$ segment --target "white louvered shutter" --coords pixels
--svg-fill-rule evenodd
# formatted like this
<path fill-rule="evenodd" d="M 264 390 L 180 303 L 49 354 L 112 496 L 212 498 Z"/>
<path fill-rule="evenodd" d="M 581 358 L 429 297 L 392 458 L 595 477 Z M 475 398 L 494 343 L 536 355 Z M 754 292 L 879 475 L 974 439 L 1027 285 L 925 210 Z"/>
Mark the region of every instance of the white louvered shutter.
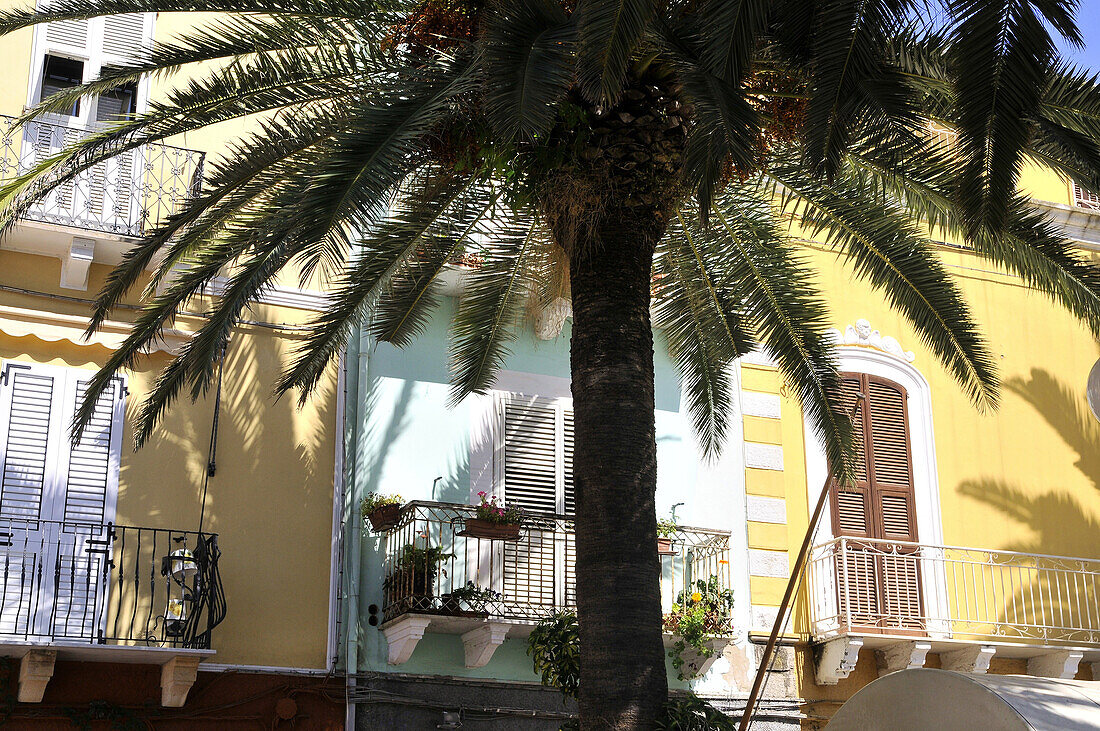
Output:
<path fill-rule="evenodd" d="M 40 633 L 36 616 L 43 594 L 43 576 L 49 576 L 48 526 L 42 520 L 47 519 L 56 457 L 56 441 L 52 437 L 59 416 L 57 405 L 65 387 L 64 379 L 56 371 L 7 362 L 0 371 L 0 462 L 2 469 L 0 480 L 0 634 L 15 638 L 25 638 Z"/>
<path fill-rule="evenodd" d="M 4 468 L 0 512 L 0 634 L 45 636 L 94 642 L 104 617 L 106 554 L 102 544 L 88 543 L 105 539 L 106 524 L 113 521 L 117 494 L 124 391 L 122 381 L 114 381 L 97 403 L 96 413 L 78 444 L 70 440 L 70 424 L 86 387 L 85 371 L 9 362 L 3 366 L 0 388 L 0 443 Z"/>
<path fill-rule="evenodd" d="M 67 458 L 59 462 L 61 490 L 53 507 L 57 520 L 63 521 L 57 540 L 57 581 L 53 598 L 52 636 L 76 640 L 94 641 L 103 623 L 107 584 L 106 524 L 113 521 L 117 490 L 123 387 L 120 381 L 114 380 L 98 399 L 91 419 L 77 442 L 71 441 L 68 432 L 61 435 Z M 88 383 L 80 371 L 70 371 L 62 413 L 68 426 L 84 397 Z"/>

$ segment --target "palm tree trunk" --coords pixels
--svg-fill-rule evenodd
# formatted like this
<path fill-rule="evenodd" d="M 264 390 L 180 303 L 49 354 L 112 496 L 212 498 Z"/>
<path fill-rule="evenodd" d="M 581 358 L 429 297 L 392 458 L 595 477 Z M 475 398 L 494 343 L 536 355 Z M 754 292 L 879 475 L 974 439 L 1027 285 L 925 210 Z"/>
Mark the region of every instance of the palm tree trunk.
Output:
<path fill-rule="evenodd" d="M 576 493 L 577 597 L 581 652 L 579 700 L 582 729 L 652 729 L 667 698 L 665 655 L 661 636 L 660 565 L 656 545 L 655 491 L 656 487 L 653 344 L 650 316 L 651 271 L 654 246 L 665 229 L 661 214 L 650 206 L 632 207 L 627 201 L 610 201 L 587 245 L 570 247 L 570 271 L 573 314 L 571 360 L 575 436 L 573 474 Z"/>

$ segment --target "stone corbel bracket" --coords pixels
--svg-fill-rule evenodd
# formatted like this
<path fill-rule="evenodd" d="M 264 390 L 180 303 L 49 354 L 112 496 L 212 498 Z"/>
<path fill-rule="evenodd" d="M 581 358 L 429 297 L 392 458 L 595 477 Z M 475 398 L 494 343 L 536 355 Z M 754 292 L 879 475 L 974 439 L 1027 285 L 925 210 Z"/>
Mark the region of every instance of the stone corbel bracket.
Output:
<path fill-rule="evenodd" d="M 861 637 L 843 636 L 827 641 L 815 649 L 816 663 L 815 669 L 817 684 L 822 685 L 836 685 L 839 681 L 848 677 L 857 664 L 859 650 L 863 647 L 864 641 Z"/>
<path fill-rule="evenodd" d="M 392 665 L 399 665 L 408 661 L 417 644 L 422 638 L 430 622 L 429 618 L 414 616 L 406 616 L 383 628 L 382 631 L 388 644 L 388 651 L 387 662 Z"/>
<path fill-rule="evenodd" d="M 190 689 L 196 680 L 200 658 L 195 656 L 175 656 L 161 667 L 161 706 L 175 708 L 183 707 L 186 701 Z"/>
<path fill-rule="evenodd" d="M 88 276 L 91 264 L 93 264 L 96 240 L 74 236 L 68 252 L 62 259 L 60 286 L 67 289 L 86 290 L 88 285 Z"/>
<path fill-rule="evenodd" d="M 465 651 L 465 668 L 480 668 L 488 664 L 496 650 L 505 641 L 510 625 L 494 622 L 488 623 L 467 632 L 461 636 Z"/>
<path fill-rule="evenodd" d="M 46 687 L 54 672 L 56 657 L 56 650 L 32 650 L 23 656 L 20 663 L 17 700 L 22 703 L 38 703 L 42 701 Z"/>
<path fill-rule="evenodd" d="M 976 645 L 940 654 L 941 668 L 945 670 L 982 674 L 986 673 L 997 649 L 993 646 Z"/>
<path fill-rule="evenodd" d="M 919 668 L 924 666 L 928 652 L 931 650 L 931 643 L 916 641 L 904 641 L 889 646 L 876 652 L 879 677 L 895 672 L 911 668 Z"/>
<path fill-rule="evenodd" d="M 1027 664 L 1027 674 L 1032 676 L 1067 679 L 1073 679 L 1077 673 L 1079 665 L 1083 657 L 1083 653 L 1079 651 L 1065 650 L 1037 656 L 1030 658 Z"/>

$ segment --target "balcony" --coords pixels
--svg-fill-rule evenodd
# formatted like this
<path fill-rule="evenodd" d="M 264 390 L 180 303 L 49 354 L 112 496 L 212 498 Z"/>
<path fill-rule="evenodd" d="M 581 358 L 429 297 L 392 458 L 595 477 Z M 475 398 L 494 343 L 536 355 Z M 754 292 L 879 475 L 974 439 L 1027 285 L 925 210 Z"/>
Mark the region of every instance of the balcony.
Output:
<path fill-rule="evenodd" d="M 483 667 L 506 637 L 525 637 L 534 625 L 552 611 L 576 608 L 575 545 L 571 517 L 530 512 L 517 540 L 493 540 L 466 535 L 465 520 L 476 516 L 475 508 L 465 505 L 418 501 L 403 506 L 398 522 L 385 533 L 385 575 L 380 623 L 389 645 L 388 661 L 394 665 L 405 663 L 426 631 L 462 635 L 468 667 Z M 692 593 L 695 581 L 716 577 L 719 588 L 730 588 L 729 532 L 681 527 L 662 557 L 662 603 L 667 613 L 684 592 Z M 418 558 L 427 549 L 438 549 L 443 557 L 435 571 L 411 569 L 431 564 Z M 454 599 L 451 593 L 471 584 L 486 591 L 477 599 Z M 715 630 L 727 636 L 732 632 L 732 618 L 727 618 L 725 626 Z"/>
<path fill-rule="evenodd" d="M 838 538 L 813 548 L 807 567 L 811 634 L 818 647 L 818 683 L 835 684 L 854 668 L 859 648 L 878 649 L 881 672 L 923 666 L 927 652 L 939 652 L 942 668 L 984 673 L 994 655 L 1026 661 L 1028 674 L 1072 679 L 1082 661 L 1100 663 L 1100 560 L 854 538 Z"/>
<path fill-rule="evenodd" d="M 169 706 L 181 706 L 202 658 L 211 655 L 211 633 L 225 616 L 226 606 L 218 571 L 219 552 L 216 534 L 115 525 L 4 518 L 0 522 L 0 654 L 21 658 L 19 701 L 39 702 L 57 659 L 158 664 L 162 666 L 162 703 Z"/>
<path fill-rule="evenodd" d="M 146 145 L 98 164 L 67 182 L 30 208 L 24 219 L 119 236 L 138 237 L 154 228 L 180 207 L 181 203 L 198 191 L 203 175 L 204 152 L 163 145 Z M 16 127 L 14 118 L 0 115 L 0 183 L 5 183 L 88 135 L 91 131 L 62 124 L 35 121 Z"/>

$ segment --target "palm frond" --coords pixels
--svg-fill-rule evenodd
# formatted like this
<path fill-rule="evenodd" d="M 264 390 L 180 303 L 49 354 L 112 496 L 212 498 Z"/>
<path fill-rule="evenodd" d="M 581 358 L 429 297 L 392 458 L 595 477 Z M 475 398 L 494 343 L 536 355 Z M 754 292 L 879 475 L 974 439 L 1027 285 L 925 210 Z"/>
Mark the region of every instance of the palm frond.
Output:
<path fill-rule="evenodd" d="M 507 142 L 518 138 L 533 139 L 547 132 L 556 119 L 558 105 L 574 80 L 577 29 L 556 0 L 507 0 L 491 7 L 484 21 L 483 48 L 486 81 L 485 110 L 488 120 Z"/>
<path fill-rule="evenodd" d="M 1079 37 L 1072 19 L 1072 3 L 1051 0 L 1041 3 L 1004 3 L 987 0 L 952 0 L 949 4 L 955 20 L 950 50 L 959 134 L 964 163 L 958 176 L 957 195 L 973 233 L 979 226 L 1002 231 L 1007 218 L 1007 206 L 1015 192 L 1023 156 L 1030 134 L 1030 122 L 1041 108 L 1043 93 L 1055 64 L 1056 48 L 1045 23 L 1050 23 L 1066 37 Z"/>
<path fill-rule="evenodd" d="M 643 36 L 657 6 L 656 0 L 579 0 L 574 15 L 577 28 L 579 79 L 581 91 L 591 101 L 609 108 L 616 102 L 623 86 L 626 72 L 632 56 Z"/>
<path fill-rule="evenodd" d="M 498 370 L 510 353 L 509 344 L 515 339 L 525 311 L 525 303 L 537 284 L 532 276 L 531 266 L 540 249 L 546 249 L 545 231 L 536 219 L 516 220 L 501 219 L 497 223 L 496 245 L 488 251 L 480 267 L 470 272 L 465 279 L 464 290 L 454 317 L 450 350 L 452 369 L 451 403 L 456 404 L 472 393 L 482 393 L 491 386 Z"/>
<path fill-rule="evenodd" d="M 849 181 L 839 179 L 831 185 L 817 183 L 793 165 L 776 165 L 765 173 L 789 192 L 787 203 L 813 235 L 824 233 L 828 241 L 842 248 L 858 276 L 885 293 L 890 304 L 908 319 L 921 339 L 941 360 L 974 402 L 981 407 L 993 407 L 998 400 L 998 382 L 993 361 L 986 349 L 967 306 L 942 265 L 930 250 L 931 244 L 918 230 L 905 213 L 889 203 L 869 196 Z"/>

